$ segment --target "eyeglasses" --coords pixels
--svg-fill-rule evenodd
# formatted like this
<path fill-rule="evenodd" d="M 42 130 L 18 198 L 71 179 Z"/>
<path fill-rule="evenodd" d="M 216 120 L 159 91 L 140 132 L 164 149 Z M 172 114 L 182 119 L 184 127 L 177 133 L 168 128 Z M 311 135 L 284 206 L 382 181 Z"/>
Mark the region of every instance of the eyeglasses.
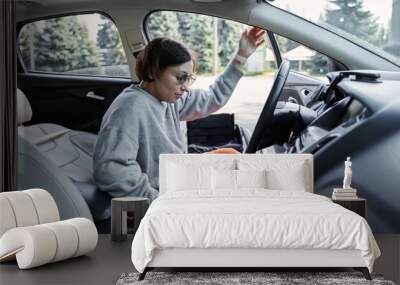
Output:
<path fill-rule="evenodd" d="M 177 75 L 175 76 L 178 83 L 178 84 L 182 85 L 188 82 L 189 87 L 190 86 L 195 82 L 196 78 L 197 77 L 191 74 L 185 73 L 181 73 L 183 74 Z"/>

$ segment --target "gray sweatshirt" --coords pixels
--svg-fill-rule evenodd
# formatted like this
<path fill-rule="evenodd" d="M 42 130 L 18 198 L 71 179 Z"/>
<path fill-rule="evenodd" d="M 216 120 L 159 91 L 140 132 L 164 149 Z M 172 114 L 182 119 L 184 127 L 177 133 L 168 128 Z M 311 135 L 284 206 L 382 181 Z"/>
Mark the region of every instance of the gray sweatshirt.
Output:
<path fill-rule="evenodd" d="M 225 70 L 207 90 L 192 90 L 184 95 L 175 103 L 168 103 L 160 101 L 155 97 L 138 87 L 133 85 L 125 89 L 113 102 L 103 117 L 101 127 L 95 147 L 93 161 L 95 181 L 100 190 L 104 191 L 114 197 L 129 196 L 147 197 L 152 201 L 158 196 L 159 182 L 159 155 L 163 153 L 184 153 L 186 149 L 180 128 L 180 121 L 188 121 L 204 117 L 216 111 L 226 104 L 243 73 L 231 62 Z"/>

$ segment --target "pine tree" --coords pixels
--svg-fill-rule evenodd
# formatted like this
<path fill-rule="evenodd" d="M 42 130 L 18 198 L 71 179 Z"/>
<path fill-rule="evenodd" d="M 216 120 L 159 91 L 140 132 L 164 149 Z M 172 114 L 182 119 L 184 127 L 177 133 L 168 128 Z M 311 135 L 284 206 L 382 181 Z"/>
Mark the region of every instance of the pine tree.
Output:
<path fill-rule="evenodd" d="M 322 54 L 317 52 L 311 59 L 311 63 L 310 61 L 309 66 L 310 71 L 316 74 L 325 74 L 330 71 L 328 69 L 329 61 L 330 59 L 326 56 Z"/>
<path fill-rule="evenodd" d="M 60 72 L 70 70 L 77 64 L 76 59 L 79 55 L 75 54 L 77 50 L 76 39 L 71 40 L 71 36 L 69 33 L 69 23 L 63 18 L 53 18 L 45 21 L 41 31 L 35 35 L 35 54 L 36 56 L 35 61 L 36 69 L 43 71 L 51 71 Z"/>
<path fill-rule="evenodd" d="M 194 15 L 191 24 L 191 34 L 190 38 L 186 42 L 189 47 L 195 51 L 197 58 L 197 69 L 199 73 L 207 73 L 211 72 L 212 66 L 212 52 L 213 30 L 213 18 L 208 16 L 200 15 Z"/>
<path fill-rule="evenodd" d="M 97 43 L 98 47 L 104 50 L 103 55 L 103 60 L 105 65 L 107 66 L 120 65 L 127 64 L 126 59 L 120 38 L 117 30 L 112 22 L 107 18 L 102 16 L 103 24 L 102 22 L 101 27 L 98 31 L 97 36 Z"/>
<path fill-rule="evenodd" d="M 178 30 L 182 43 L 193 51 L 197 59 L 197 72 L 201 73 L 206 72 L 211 72 L 212 64 L 212 44 L 208 47 L 210 51 L 205 51 L 201 52 L 201 49 L 205 47 L 200 43 L 196 42 L 200 36 L 201 39 L 203 33 L 198 23 L 199 15 L 191 13 L 179 12 L 176 13 L 179 26 L 178 25 Z M 209 54 L 210 56 L 209 60 L 204 61 L 203 58 L 205 54 Z M 210 20 L 211 26 L 212 24 L 212 20 Z M 210 29 L 210 34 L 212 31 Z M 212 34 L 209 36 L 212 37 Z"/>
<path fill-rule="evenodd" d="M 218 26 L 218 30 L 219 46 L 220 50 L 219 54 L 220 62 L 221 66 L 226 66 L 233 55 L 233 53 L 237 50 L 239 41 L 241 34 L 241 24 L 229 20 L 219 19 Z"/>
<path fill-rule="evenodd" d="M 179 41 L 181 40 L 181 38 L 178 29 L 179 29 L 179 25 L 176 12 L 164 11 L 157 11 L 159 12 L 152 13 L 147 23 L 147 26 L 151 34 L 151 38 L 166 37 Z"/>
<path fill-rule="evenodd" d="M 384 25 L 379 25 L 377 33 L 376 32 L 375 37 L 373 37 L 371 42 L 375 44 L 376 46 L 381 47 L 388 43 L 389 39 L 389 34 L 388 29 L 383 26 Z"/>
<path fill-rule="evenodd" d="M 93 43 L 89 39 L 87 33 L 74 16 L 70 17 L 54 18 L 45 21 L 41 30 L 34 35 L 35 47 L 35 60 L 36 70 L 60 72 L 70 71 L 87 67 L 90 67 L 99 65 L 99 58 Z"/>
<path fill-rule="evenodd" d="M 370 11 L 363 10 L 363 0 L 330 0 L 329 2 L 336 8 L 328 9 L 327 10 L 325 15 L 321 15 L 320 21 L 328 23 L 356 37 L 364 40 L 377 46 L 382 46 L 388 41 L 388 33 L 384 26 L 379 24 Z M 322 74 L 328 72 L 328 65 L 331 64 L 329 59 L 324 55 L 317 53 L 312 59 L 311 69 L 314 73 L 318 73 Z"/>
<path fill-rule="evenodd" d="M 24 61 L 25 67 L 29 70 L 35 70 L 35 41 L 36 33 L 38 33 L 38 29 L 36 24 L 35 22 L 25 25 L 20 33 L 18 41 L 18 45 L 21 53 L 22 59 L 23 63 Z"/>
<path fill-rule="evenodd" d="M 211 72 L 212 62 L 212 17 L 181 12 L 159 11 L 161 12 L 156 12 L 151 15 L 147 24 L 152 37 L 152 38 L 161 37 L 168 37 L 175 40 L 180 41 L 194 51 L 197 57 L 198 72 L 202 73 L 207 72 Z"/>
<path fill-rule="evenodd" d="M 190 42 L 190 40 L 192 33 L 192 22 L 196 21 L 195 16 L 196 18 L 196 15 L 191 13 L 179 12 L 177 14 L 176 12 L 178 23 L 178 30 L 180 37 L 181 41 L 186 44 Z"/>
<path fill-rule="evenodd" d="M 336 8 L 332 9 L 328 9 L 326 13 L 326 22 L 339 28 L 344 31 L 357 37 L 358 38 L 373 42 L 373 40 L 379 30 L 379 25 L 376 20 L 373 16 L 371 12 L 363 9 L 363 0 L 330 0 L 329 2 L 333 4 Z"/>
<path fill-rule="evenodd" d="M 80 69 L 90 67 L 96 67 L 100 65 L 100 55 L 94 42 L 89 39 L 88 31 L 86 26 L 82 25 L 78 22 L 77 17 L 71 17 L 70 24 L 70 31 L 71 35 L 75 38 L 77 43 L 79 54 L 77 66 L 74 67 L 74 69 Z"/>

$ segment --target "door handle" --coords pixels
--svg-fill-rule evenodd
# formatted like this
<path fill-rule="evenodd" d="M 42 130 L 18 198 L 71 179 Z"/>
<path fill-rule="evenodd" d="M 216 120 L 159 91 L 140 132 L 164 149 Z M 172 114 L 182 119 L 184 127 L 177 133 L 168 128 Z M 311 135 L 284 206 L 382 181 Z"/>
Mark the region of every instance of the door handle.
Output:
<path fill-rule="evenodd" d="M 300 93 L 304 96 L 306 97 L 312 93 L 312 91 L 308 89 L 305 88 L 301 90 Z"/>
<path fill-rule="evenodd" d="M 86 97 L 92 98 L 97 100 L 101 100 L 101 101 L 105 99 L 103 96 L 97 95 L 93 92 L 95 91 L 89 91 L 86 95 Z"/>

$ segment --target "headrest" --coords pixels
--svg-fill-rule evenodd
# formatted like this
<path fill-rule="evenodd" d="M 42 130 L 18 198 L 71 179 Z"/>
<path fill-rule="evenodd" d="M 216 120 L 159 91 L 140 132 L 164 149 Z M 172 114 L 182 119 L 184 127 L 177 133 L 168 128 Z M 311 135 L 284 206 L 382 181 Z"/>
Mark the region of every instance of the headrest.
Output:
<path fill-rule="evenodd" d="M 19 126 L 26 122 L 30 121 L 32 117 L 32 111 L 31 106 L 27 98 L 23 92 L 19 89 L 17 89 L 17 122 L 18 126 Z"/>

